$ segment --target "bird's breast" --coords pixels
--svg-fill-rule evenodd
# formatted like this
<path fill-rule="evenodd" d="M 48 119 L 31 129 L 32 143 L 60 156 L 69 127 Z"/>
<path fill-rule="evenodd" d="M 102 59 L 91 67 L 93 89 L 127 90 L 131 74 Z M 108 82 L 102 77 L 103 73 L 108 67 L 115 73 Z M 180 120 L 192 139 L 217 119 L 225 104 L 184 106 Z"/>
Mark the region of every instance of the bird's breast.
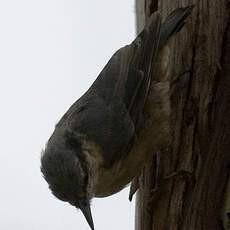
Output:
<path fill-rule="evenodd" d="M 135 150 L 131 150 L 130 152 L 125 159 L 121 159 L 120 161 L 114 163 L 113 166 L 109 167 L 110 168 L 100 167 L 98 168 L 97 183 L 95 184 L 94 193 L 95 197 L 104 197 L 109 196 L 118 192 L 124 188 L 127 184 L 131 182 L 134 177 L 139 174 L 151 155 L 150 153 L 146 154 L 146 152 L 135 152 Z"/>

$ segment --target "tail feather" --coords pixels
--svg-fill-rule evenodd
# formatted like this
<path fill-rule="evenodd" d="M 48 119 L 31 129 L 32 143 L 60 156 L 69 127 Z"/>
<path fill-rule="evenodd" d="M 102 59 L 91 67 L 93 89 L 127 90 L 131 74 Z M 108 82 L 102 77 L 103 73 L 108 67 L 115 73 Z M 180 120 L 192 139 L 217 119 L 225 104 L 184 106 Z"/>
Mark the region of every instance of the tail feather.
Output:
<path fill-rule="evenodd" d="M 144 29 L 138 36 L 131 45 L 132 48 L 136 47 L 134 52 L 135 54 L 132 58 L 128 75 L 127 76 L 126 83 L 125 100 L 130 112 L 132 118 L 136 127 L 138 127 L 137 123 L 138 124 L 141 119 L 141 115 L 148 94 L 151 81 L 152 74 L 150 73 L 158 56 L 158 52 L 166 43 L 171 36 L 179 31 L 183 27 L 185 23 L 185 19 L 189 16 L 192 10 L 193 6 L 183 8 L 179 8 L 173 11 L 166 19 L 162 25 L 161 20 L 161 16 L 159 12 L 152 14 L 147 23 Z"/>
<path fill-rule="evenodd" d="M 171 36 L 176 33 L 180 31 L 183 26 L 184 26 L 185 22 L 184 20 L 190 15 L 194 5 L 191 6 L 183 8 L 178 8 L 171 13 L 166 19 L 161 27 L 160 36 L 160 42 L 159 47 L 162 48 L 166 43 Z"/>

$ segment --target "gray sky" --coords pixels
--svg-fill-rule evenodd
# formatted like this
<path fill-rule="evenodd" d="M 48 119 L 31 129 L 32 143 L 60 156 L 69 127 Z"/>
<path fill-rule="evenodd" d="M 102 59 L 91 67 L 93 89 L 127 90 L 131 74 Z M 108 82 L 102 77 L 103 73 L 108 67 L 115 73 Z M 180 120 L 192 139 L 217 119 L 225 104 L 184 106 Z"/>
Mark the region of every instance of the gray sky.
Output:
<path fill-rule="evenodd" d="M 89 228 L 81 213 L 66 203 L 59 201 L 51 195 L 46 183 L 43 179 L 40 172 L 40 153 L 58 120 L 73 102 L 84 93 L 116 50 L 131 41 L 134 37 L 134 0 L 94 0 L 0 0 L 0 96 L 1 114 L 0 125 L 1 129 L 0 174 L 1 187 L 0 194 L 0 225 L 2 230 L 46 230 L 50 229 L 61 230 L 65 229 L 72 230 L 88 230 Z M 92 207 L 96 230 L 108 229 L 113 230 L 122 229 L 131 230 L 134 226 L 134 203 L 128 203 L 128 188 L 118 194 L 104 199 L 93 199 Z"/>

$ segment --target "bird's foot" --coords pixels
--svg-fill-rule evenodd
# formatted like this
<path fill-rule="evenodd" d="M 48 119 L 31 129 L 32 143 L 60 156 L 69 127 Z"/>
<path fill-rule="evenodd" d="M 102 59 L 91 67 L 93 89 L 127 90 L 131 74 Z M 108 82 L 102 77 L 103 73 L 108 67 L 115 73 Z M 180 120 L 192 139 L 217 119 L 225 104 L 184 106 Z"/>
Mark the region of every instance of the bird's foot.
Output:
<path fill-rule="evenodd" d="M 187 85 L 189 81 L 191 73 L 192 72 L 191 69 L 188 69 L 186 70 L 181 73 L 180 73 L 174 77 L 173 78 L 170 84 L 171 86 L 171 95 L 174 95 L 178 90 L 179 89 L 184 89 Z"/>
<path fill-rule="evenodd" d="M 181 170 L 174 172 L 164 177 L 163 180 L 167 180 L 172 179 L 176 177 L 180 177 L 184 179 L 186 179 L 186 180 L 191 178 L 193 174 L 193 172 L 187 170 L 181 169 Z"/>
<path fill-rule="evenodd" d="M 191 72 L 191 69 L 186 69 L 188 70 L 185 70 L 174 77 L 174 78 L 171 83 L 173 85 L 179 82 L 180 80 L 181 82 L 182 77 L 186 74 L 191 74 L 192 70 Z"/>
<path fill-rule="evenodd" d="M 175 172 L 173 172 L 157 181 L 157 182 L 154 187 L 151 191 L 149 202 L 150 205 L 156 200 L 158 193 L 166 182 L 168 182 L 176 177 L 178 177 L 187 180 L 191 179 L 193 175 L 193 172 L 186 170 L 182 169 Z"/>
<path fill-rule="evenodd" d="M 131 183 L 130 187 L 129 196 L 129 201 L 131 202 L 134 195 L 139 188 L 140 187 L 139 182 L 139 176 L 138 176 L 134 177 L 134 178 Z"/>

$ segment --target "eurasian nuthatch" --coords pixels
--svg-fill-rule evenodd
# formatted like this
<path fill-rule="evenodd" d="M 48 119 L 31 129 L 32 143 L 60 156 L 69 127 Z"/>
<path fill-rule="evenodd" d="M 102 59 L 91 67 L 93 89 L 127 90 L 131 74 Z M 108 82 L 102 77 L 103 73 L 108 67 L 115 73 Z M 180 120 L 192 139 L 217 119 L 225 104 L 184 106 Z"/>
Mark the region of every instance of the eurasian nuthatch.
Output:
<path fill-rule="evenodd" d="M 160 79 L 155 70 L 155 64 L 159 59 L 160 53 L 163 48 L 170 37 L 182 28 L 188 15 L 191 13 L 192 7 L 186 7 L 177 9 L 170 14 L 162 24 L 160 12 L 152 14 L 143 30 L 132 43 L 118 50 L 109 61 L 95 81 L 85 94 L 71 106 L 58 123 L 46 146 L 41 158 L 41 170 L 53 194 L 58 198 L 69 203 L 82 211 L 92 230 L 94 226 L 90 208 L 90 200 L 94 197 L 106 197 L 119 191 L 133 179 L 140 171 L 146 163 L 145 157 L 141 155 L 141 151 L 135 151 L 141 133 L 147 123 L 145 117 L 144 112 L 149 93 L 149 90 L 154 79 Z M 150 123 L 158 136 L 162 138 L 165 131 L 160 122 Z M 156 99 L 160 102 L 159 103 L 150 105 L 158 110 L 159 114 L 155 115 L 160 119 L 164 116 L 160 114 L 161 108 L 157 108 L 161 103 L 160 97 Z M 153 137 L 152 143 L 159 146 L 159 143 L 155 144 Z"/>

